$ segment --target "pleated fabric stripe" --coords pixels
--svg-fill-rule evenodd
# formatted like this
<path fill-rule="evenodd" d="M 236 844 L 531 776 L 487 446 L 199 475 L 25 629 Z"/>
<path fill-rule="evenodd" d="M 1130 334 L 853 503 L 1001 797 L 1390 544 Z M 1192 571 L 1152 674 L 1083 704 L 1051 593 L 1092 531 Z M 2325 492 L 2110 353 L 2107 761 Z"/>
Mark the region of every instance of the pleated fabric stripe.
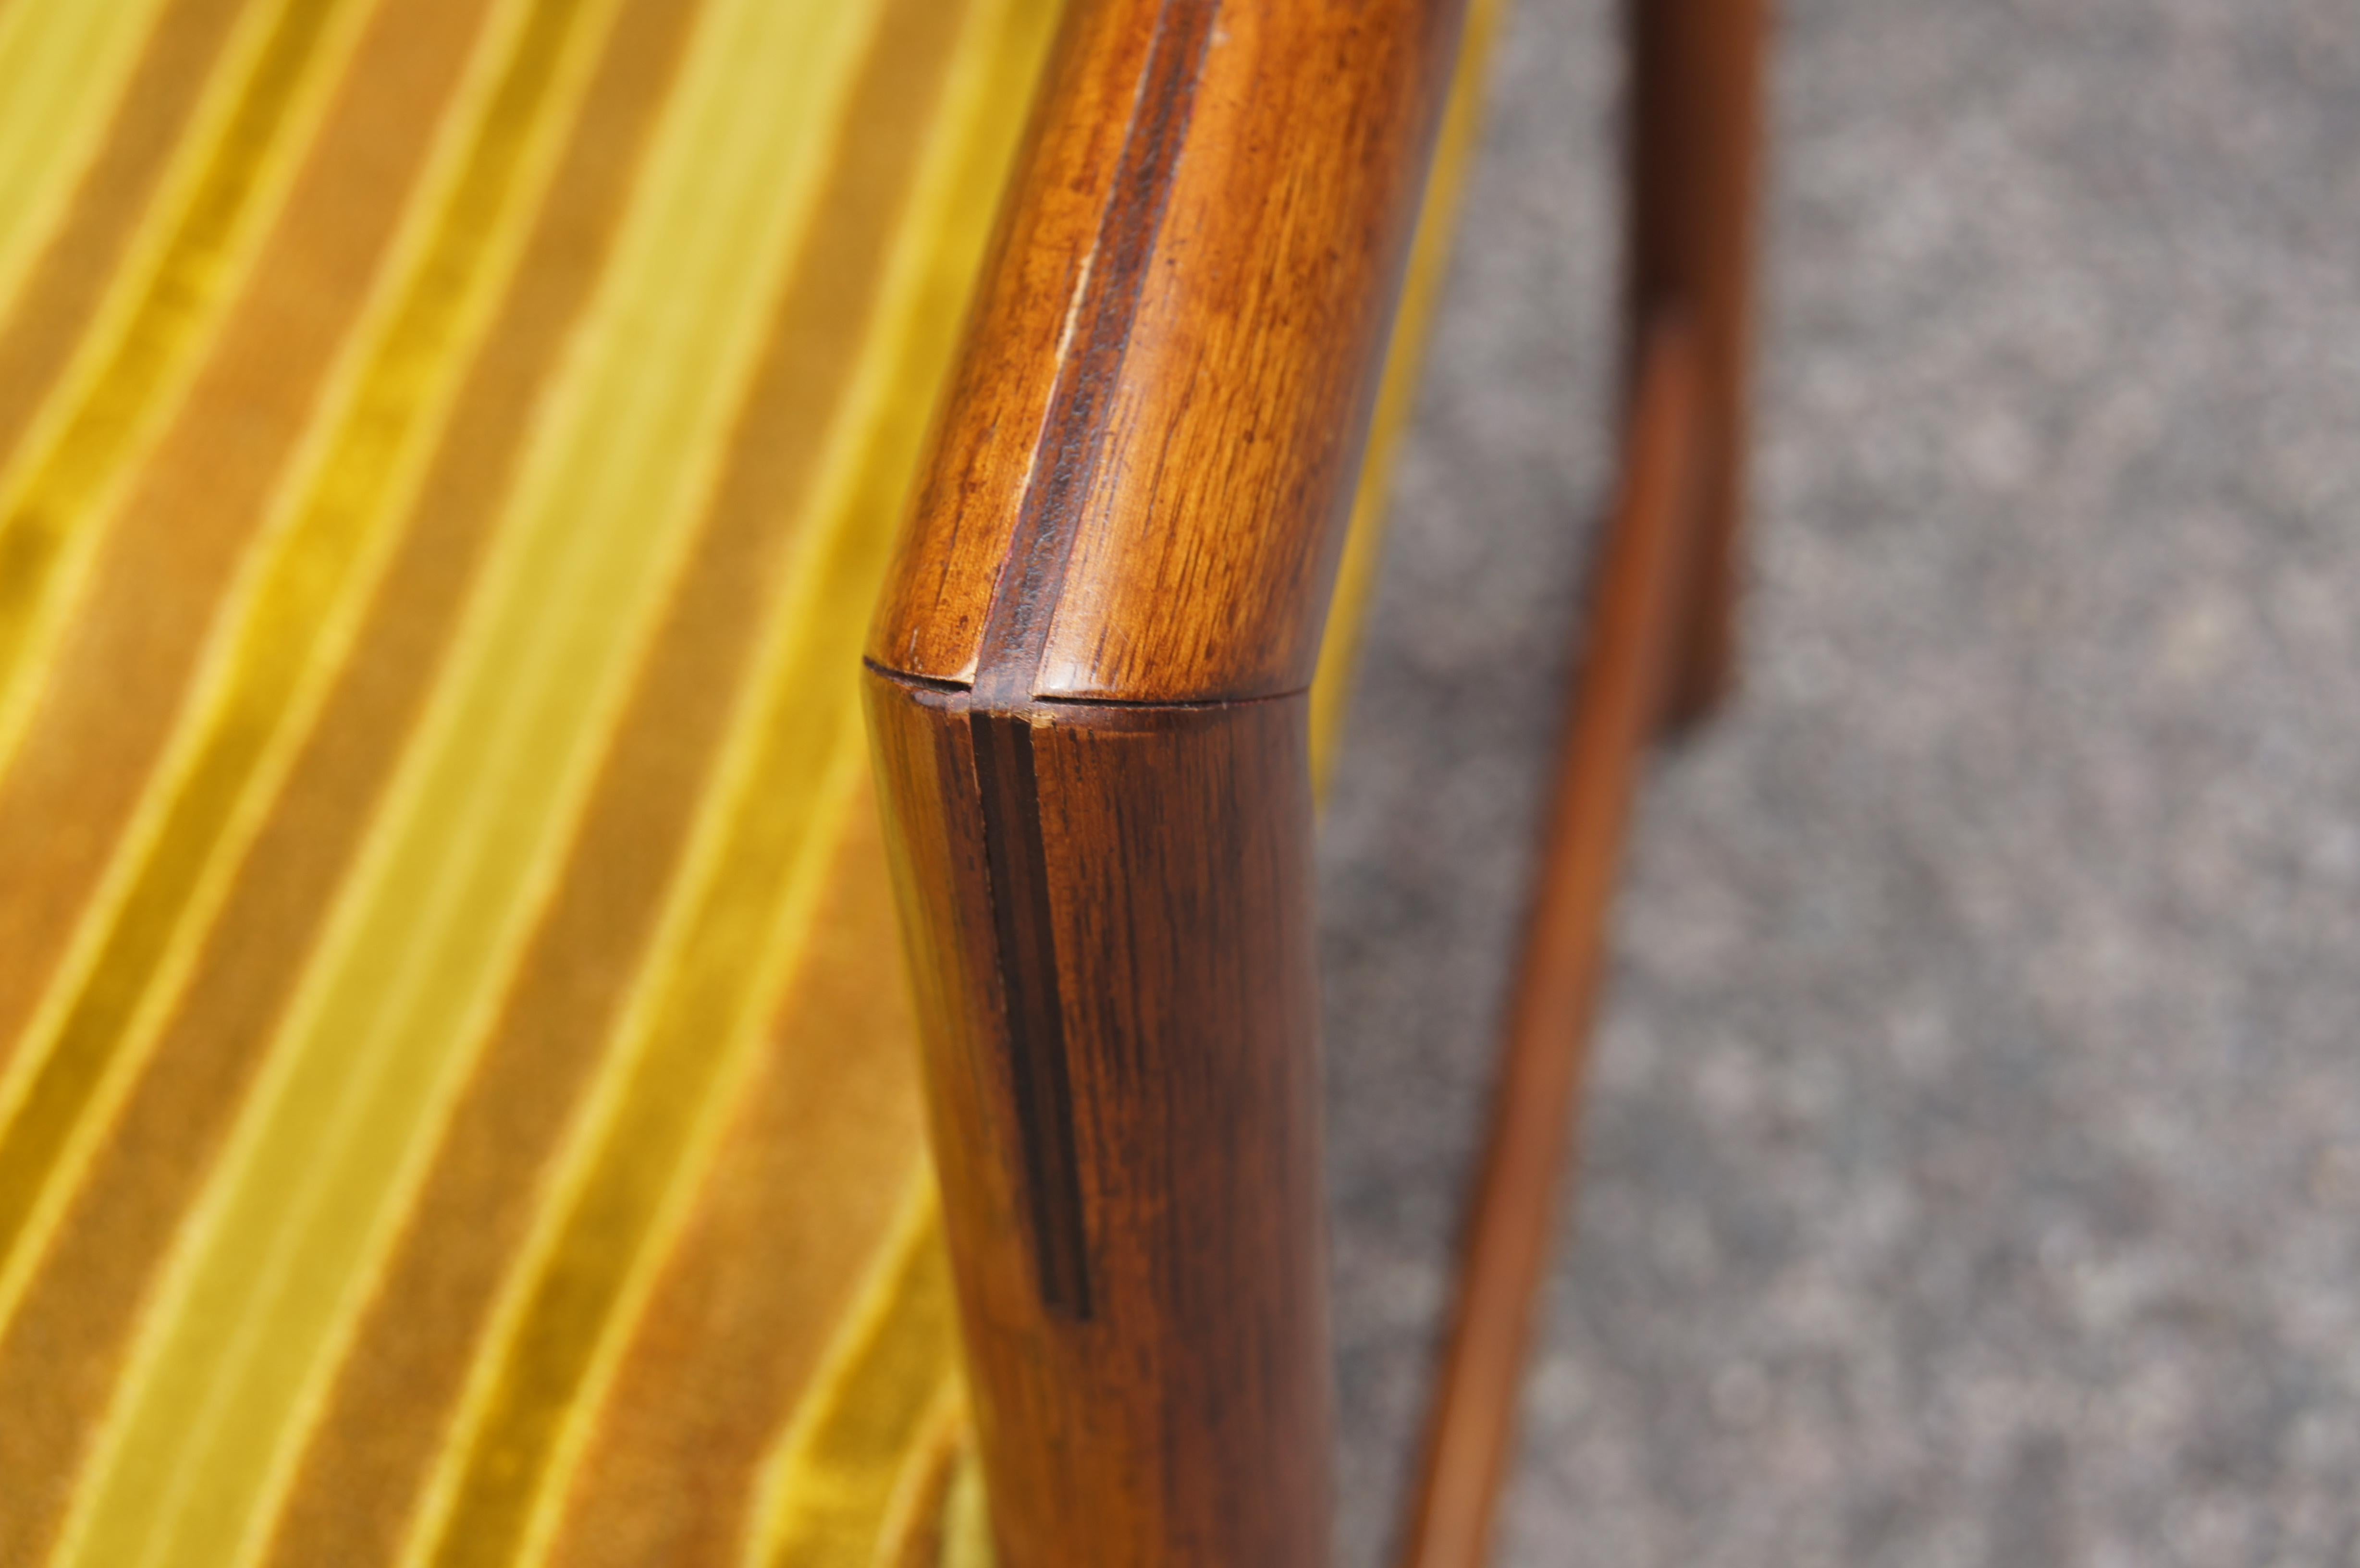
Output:
<path fill-rule="evenodd" d="M 1060 0 L 0 0 L 0 1563 L 85 1568 L 492 1568 L 519 1563 L 979 1564 L 988 1559 L 921 1124 L 910 1015 L 855 704 L 857 653 Z M 1422 312 L 1444 251 L 1426 238 L 1409 296 Z M 1339 724 L 1340 655 L 1323 675 L 1322 731 Z M 1400 354 L 1384 430 L 1407 405 Z"/>

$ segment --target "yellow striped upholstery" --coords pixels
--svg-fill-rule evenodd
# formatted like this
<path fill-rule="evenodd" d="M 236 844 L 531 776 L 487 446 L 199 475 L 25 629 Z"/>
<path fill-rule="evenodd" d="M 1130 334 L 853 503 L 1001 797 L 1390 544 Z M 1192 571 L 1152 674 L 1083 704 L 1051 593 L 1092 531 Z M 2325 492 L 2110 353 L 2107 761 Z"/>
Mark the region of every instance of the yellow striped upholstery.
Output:
<path fill-rule="evenodd" d="M 980 1564 L 983 1559 L 899 964 L 854 698 L 857 649 L 1057 5 L 1057 0 L 0 0 L 0 1565 Z M 1427 234 L 1411 296 L 1424 309 L 1441 249 Z M 1378 448 L 1406 408 L 1400 354 Z"/>

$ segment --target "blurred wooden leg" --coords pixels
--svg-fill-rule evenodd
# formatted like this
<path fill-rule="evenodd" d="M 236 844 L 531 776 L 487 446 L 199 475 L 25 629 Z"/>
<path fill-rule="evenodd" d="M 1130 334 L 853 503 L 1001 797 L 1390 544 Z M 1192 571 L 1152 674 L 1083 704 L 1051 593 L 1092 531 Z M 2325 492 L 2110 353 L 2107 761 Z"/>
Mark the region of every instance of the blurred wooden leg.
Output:
<path fill-rule="evenodd" d="M 1546 835 L 1464 1253 L 1452 1326 L 1434 1399 L 1416 1509 L 1401 1560 L 1404 1568 L 1480 1568 L 1487 1560 L 1500 1485 L 1513 1444 L 1517 1398 L 1533 1310 L 1546 1270 L 1577 1119 L 1590 1025 L 1603 973 L 1608 920 L 1632 797 L 1649 739 L 1655 732 L 1691 540 L 1689 495 L 1699 387 L 1689 340 L 1676 322 L 1661 322 L 1646 340 L 1625 450 L 1622 488 L 1580 635 Z"/>
<path fill-rule="evenodd" d="M 1631 67 L 1626 321 L 1634 361 L 1647 325 L 1667 309 L 1680 311 L 1695 332 L 1699 370 L 1695 565 L 1667 697 L 1666 719 L 1678 725 L 1706 715 L 1727 695 L 1735 680 L 1749 424 L 1748 397 L 1767 0 L 1627 0 Z"/>

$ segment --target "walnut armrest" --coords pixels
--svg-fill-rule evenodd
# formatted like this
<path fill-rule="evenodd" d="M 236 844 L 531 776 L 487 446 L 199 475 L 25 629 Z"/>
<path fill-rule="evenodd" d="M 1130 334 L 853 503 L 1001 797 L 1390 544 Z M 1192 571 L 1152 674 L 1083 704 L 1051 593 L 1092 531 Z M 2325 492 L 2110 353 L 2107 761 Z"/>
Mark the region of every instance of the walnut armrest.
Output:
<path fill-rule="evenodd" d="M 1002 1563 L 1299 1568 L 1328 1559 L 1329 1395 L 1312 918 L 1306 694 L 1426 168 L 1459 40 L 1459 0 L 1078 0 L 1066 22 L 869 644 L 869 709 L 927 1053 L 930 1115 Z"/>

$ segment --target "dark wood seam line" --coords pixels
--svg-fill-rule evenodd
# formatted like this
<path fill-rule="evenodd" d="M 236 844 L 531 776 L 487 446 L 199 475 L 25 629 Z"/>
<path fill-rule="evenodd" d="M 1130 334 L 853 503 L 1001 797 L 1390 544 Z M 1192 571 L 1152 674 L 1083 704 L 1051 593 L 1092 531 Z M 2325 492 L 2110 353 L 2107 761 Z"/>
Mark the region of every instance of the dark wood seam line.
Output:
<path fill-rule="evenodd" d="M 1063 694 L 1054 697 L 1023 699 L 1013 704 L 991 702 L 965 681 L 901 671 L 864 657 L 862 666 L 869 673 L 917 691 L 970 702 L 944 704 L 954 711 L 1013 714 L 1037 711 L 1053 715 L 1060 709 L 1165 711 L 1214 711 L 1289 701 L 1306 696 L 1311 689 L 1308 685 L 1252 696 L 1193 699 L 1145 699 Z"/>
<path fill-rule="evenodd" d="M 1087 261 L 1074 343 L 1059 371 L 1009 549 L 994 589 L 978 648 L 976 691 L 997 700 L 1032 695 L 1077 532 L 1077 510 L 1098 466 L 1106 435 L 1104 408 L 1118 380 L 1193 108 L 1194 96 L 1220 0 L 1166 0 L 1159 10 L 1108 204 Z"/>
<path fill-rule="evenodd" d="M 1007 1036 L 1010 1077 L 1022 1146 L 1041 1294 L 1049 1312 L 1082 1322 L 1092 1316 L 1087 1241 L 1034 757 L 1031 724 L 1021 716 L 974 711 L 969 716 Z"/>

